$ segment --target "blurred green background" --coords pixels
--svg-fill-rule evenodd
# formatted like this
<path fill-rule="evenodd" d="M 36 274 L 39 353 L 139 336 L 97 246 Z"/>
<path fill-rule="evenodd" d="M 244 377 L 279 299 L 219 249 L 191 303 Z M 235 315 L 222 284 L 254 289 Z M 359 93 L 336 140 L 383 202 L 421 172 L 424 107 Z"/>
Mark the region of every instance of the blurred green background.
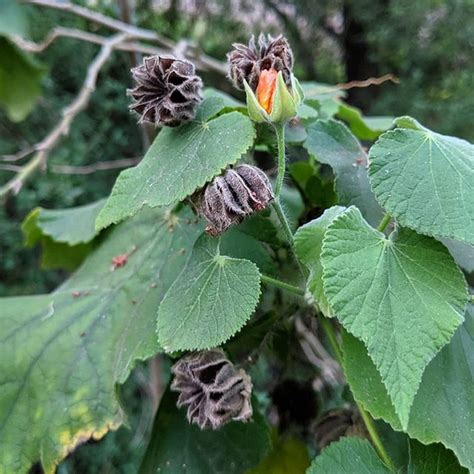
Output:
<path fill-rule="evenodd" d="M 295 72 L 298 78 L 333 84 L 365 79 L 390 73 L 399 78 L 400 84 L 385 81 L 382 85 L 348 91 L 347 101 L 369 115 L 411 115 L 433 130 L 474 141 L 474 0 L 356 0 L 352 1 L 302 0 L 285 1 L 275 0 L 140 0 L 100 1 L 89 0 L 83 5 L 114 17 L 154 30 L 176 41 L 184 38 L 210 56 L 223 61 L 233 42 L 246 42 L 252 33 L 284 33 L 292 45 L 296 59 Z M 64 174 L 64 166 L 85 166 L 96 162 L 141 157 L 146 147 L 143 135 L 129 111 L 125 89 L 131 85 L 129 71 L 137 57 L 130 53 L 116 52 L 102 71 L 88 108 L 77 117 L 69 134 L 49 156 L 47 168 L 30 180 L 17 196 L 12 196 L 0 203 L 0 296 L 40 293 L 54 289 L 67 275 L 64 271 L 40 269 L 39 249 L 27 249 L 22 244 L 21 222 L 34 207 L 59 208 L 85 204 L 108 195 L 119 170 L 98 171 L 90 174 Z M 41 77 L 41 90 L 34 108 L 23 120 L 9 115 L 0 103 L 0 155 L 13 154 L 41 140 L 60 118 L 62 108 L 72 101 L 82 84 L 88 65 L 98 51 L 98 46 L 73 39 L 60 38 L 34 59 L 32 70 Z M 94 444 L 85 447 L 61 466 L 60 472 L 135 472 L 135 458 L 140 460 L 142 442 L 131 440 L 123 429 L 107 437 L 99 451 Z M 22 27 L 26 37 L 40 42 L 53 27 L 60 25 L 108 35 L 110 31 L 67 13 L 34 6 L 22 6 L 25 17 Z M 123 389 L 124 397 L 130 399 L 132 435 L 144 438 L 149 427 L 143 420 L 143 408 L 140 404 L 140 382 L 133 381 Z M 10 80 L 14 71 L 9 63 L 8 46 L 0 37 L 0 100 L 2 81 Z M 205 84 L 234 94 L 229 83 L 222 75 L 205 73 Z M 13 176 L 0 160 L 0 186 Z M 5 11 L 6 0 L 0 0 L 0 24 Z M 0 36 L 8 23 L 4 21 Z"/>

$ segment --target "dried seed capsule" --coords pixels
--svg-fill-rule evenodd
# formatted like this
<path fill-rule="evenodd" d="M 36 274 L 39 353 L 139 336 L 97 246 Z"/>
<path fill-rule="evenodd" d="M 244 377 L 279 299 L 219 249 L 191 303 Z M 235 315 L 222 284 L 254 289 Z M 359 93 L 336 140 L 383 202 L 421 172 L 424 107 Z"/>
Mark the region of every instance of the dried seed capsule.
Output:
<path fill-rule="evenodd" d="M 254 36 L 251 37 L 248 45 L 237 43 L 233 44 L 234 49 L 227 54 L 229 66 L 229 70 L 228 75 L 237 89 L 244 89 L 244 79 L 248 83 L 254 92 L 257 88 L 260 76 L 262 70 L 270 70 L 281 71 L 285 82 L 288 87 L 291 87 L 291 76 L 293 65 L 293 56 L 292 51 L 286 38 L 281 35 L 275 38 L 270 35 L 265 36 L 262 32 L 258 38 L 258 46 L 256 45 Z"/>
<path fill-rule="evenodd" d="M 240 165 L 235 168 L 226 170 L 224 174 L 215 178 L 206 188 L 199 199 L 198 211 L 208 222 L 207 232 L 211 235 L 216 236 L 222 234 L 233 224 L 241 222 L 245 216 L 264 209 L 273 198 L 272 187 L 265 173 L 255 166 L 247 165 Z"/>
<path fill-rule="evenodd" d="M 194 117 L 196 105 L 202 100 L 201 96 L 202 80 L 196 75 L 194 66 L 191 62 L 168 57 L 152 56 L 144 59 L 143 64 L 131 70 L 136 86 L 132 89 L 127 90 L 127 94 L 133 98 L 134 101 L 129 108 L 140 115 L 139 122 L 148 122 L 158 125 L 176 126 L 185 121 L 190 120 Z"/>
<path fill-rule="evenodd" d="M 197 352 L 180 359 L 172 368 L 174 379 L 171 385 L 171 390 L 179 392 L 177 407 L 186 407 L 188 422 L 197 424 L 201 429 L 209 428 L 216 429 L 232 420 L 245 421 L 250 419 L 252 415 L 252 408 L 250 400 L 252 385 L 249 376 L 241 369 L 237 369 L 226 357 L 222 350 L 214 350 Z"/>

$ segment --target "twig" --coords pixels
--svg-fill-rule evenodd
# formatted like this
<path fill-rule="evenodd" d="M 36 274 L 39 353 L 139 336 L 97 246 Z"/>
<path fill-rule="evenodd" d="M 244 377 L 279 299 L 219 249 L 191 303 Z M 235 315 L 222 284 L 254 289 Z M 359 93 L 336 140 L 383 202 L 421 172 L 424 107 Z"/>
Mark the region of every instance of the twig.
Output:
<path fill-rule="evenodd" d="M 121 159 L 109 161 L 99 162 L 89 165 L 81 166 L 59 165 L 53 165 L 51 169 L 53 173 L 61 174 L 76 175 L 84 175 L 91 174 L 97 171 L 116 169 L 124 168 L 136 165 L 140 160 L 140 158 L 131 158 L 127 159 Z"/>
<path fill-rule="evenodd" d="M 21 169 L 16 176 L 0 188 L 0 197 L 4 197 L 10 193 L 17 194 L 20 190 L 26 180 L 39 168 L 45 164 L 48 154 L 61 138 L 69 133 L 70 125 L 79 112 L 83 110 L 87 105 L 91 95 L 95 89 L 97 78 L 101 69 L 110 56 L 116 46 L 128 38 L 128 33 L 119 33 L 108 39 L 103 45 L 100 51 L 93 61 L 90 63 L 85 80 L 78 94 L 71 104 L 63 110 L 61 119 L 58 123 L 41 142 L 34 146 L 36 153 L 32 159 L 24 166 Z"/>
<path fill-rule="evenodd" d="M 18 165 L 6 164 L 0 164 L 0 170 L 16 172 L 20 172 L 22 169 L 22 167 Z"/>
<path fill-rule="evenodd" d="M 4 155 L 0 156 L 0 161 L 9 162 L 15 162 L 20 160 L 35 152 L 36 151 L 35 146 L 30 146 L 13 155 Z"/>
<path fill-rule="evenodd" d="M 172 52 L 176 49 L 176 43 L 160 35 L 154 31 L 134 26 L 78 5 L 66 1 L 54 0 L 23 0 L 24 3 L 32 4 L 56 9 L 66 11 L 107 27 L 116 31 L 127 33 L 129 37 L 133 37 L 140 40 L 156 42 Z M 216 71 L 221 74 L 226 74 L 227 70 L 224 63 L 190 48 L 185 54 L 186 57 L 193 60 L 198 68 Z"/>
<path fill-rule="evenodd" d="M 353 81 L 346 83 L 340 83 L 330 87 L 324 88 L 318 87 L 313 90 L 319 94 L 323 94 L 332 92 L 336 92 L 342 90 L 348 90 L 354 88 L 365 88 L 374 85 L 380 85 L 385 82 L 389 81 L 398 85 L 400 82 L 399 78 L 394 75 L 390 73 L 379 77 L 371 77 L 365 80 L 357 81 Z M 307 92 L 310 93 L 314 91 L 310 90 Z"/>
<path fill-rule="evenodd" d="M 38 43 L 33 42 L 16 35 L 11 37 L 11 40 L 21 49 L 28 52 L 36 54 L 45 51 L 56 39 L 64 37 L 76 39 L 102 45 L 107 41 L 106 37 L 74 28 L 56 27 L 48 33 L 44 40 Z M 137 42 L 124 42 L 115 46 L 115 49 L 123 51 L 137 52 L 149 55 L 161 54 L 162 55 L 167 52 L 163 49 L 147 45 Z"/>

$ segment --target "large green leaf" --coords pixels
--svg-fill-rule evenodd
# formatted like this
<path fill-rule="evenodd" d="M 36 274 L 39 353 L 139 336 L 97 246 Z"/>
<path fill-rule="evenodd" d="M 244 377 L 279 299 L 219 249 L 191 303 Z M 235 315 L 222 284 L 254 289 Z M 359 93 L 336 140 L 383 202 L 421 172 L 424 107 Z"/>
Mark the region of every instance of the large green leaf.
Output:
<path fill-rule="evenodd" d="M 109 429 L 117 428 L 123 420 L 122 411 L 116 398 L 115 384 L 124 382 L 136 360 L 150 357 L 159 350 L 155 334 L 156 309 L 164 294 L 181 270 L 195 240 L 202 230 L 199 225 L 189 224 L 188 214 L 178 216 L 149 210 L 112 231 L 105 241 L 85 262 L 77 273 L 52 294 L 0 299 L 0 473 L 26 472 L 32 463 L 41 460 L 46 472 L 52 473 L 57 463 L 78 444 L 91 437 L 100 438 Z M 121 266 L 113 265 L 112 259 L 122 254 Z"/>
<path fill-rule="evenodd" d="M 216 97 L 210 97 L 201 103 L 194 121 L 176 128 L 164 128 L 159 134 L 141 162 L 136 167 L 123 171 L 119 176 L 108 200 L 98 217 L 96 224 L 98 229 L 106 227 L 112 223 L 116 223 L 134 214 L 144 206 L 156 207 L 170 204 L 183 199 L 202 186 L 229 165 L 234 164 L 251 146 L 255 137 L 255 130 L 249 118 L 236 111 L 217 116 L 216 115 L 224 106 L 223 99 Z"/>
<path fill-rule="evenodd" d="M 260 294 L 260 274 L 257 266 L 251 261 L 221 255 L 220 251 L 219 240 L 203 234 L 195 244 L 192 255 L 186 266 L 166 294 L 159 308 L 157 329 L 159 342 L 166 351 L 205 349 L 221 345 L 242 328 L 256 308 Z"/>
<path fill-rule="evenodd" d="M 314 155 L 319 162 L 327 164 L 332 167 L 335 175 L 335 187 L 341 205 L 356 205 L 370 224 L 375 225 L 380 221 L 383 213 L 370 188 L 367 172 L 367 156 L 357 140 L 343 123 L 332 120 L 319 120 L 311 124 L 307 129 L 308 137 L 304 145 L 308 152 Z"/>
<path fill-rule="evenodd" d="M 8 36 L 13 35 L 19 35 L 23 37 L 27 37 L 27 19 L 25 14 L 24 7 L 15 0 L 0 0 L 0 34 Z"/>
<path fill-rule="evenodd" d="M 332 309 L 345 328 L 366 344 L 370 355 L 379 371 L 401 421 L 403 428 L 407 426 L 411 406 L 426 366 L 439 350 L 450 340 L 457 327 L 461 324 L 468 297 L 464 278 L 445 247 L 433 239 L 402 228 L 387 237 L 367 224 L 358 210 L 352 207 L 335 219 L 326 232 L 321 257 L 323 272 L 324 291 Z"/>
<path fill-rule="evenodd" d="M 38 235 L 51 237 L 54 241 L 68 244 L 72 246 L 82 243 L 87 243 L 94 239 L 97 234 L 95 227 L 95 219 L 102 208 L 104 204 L 105 200 L 100 200 L 91 204 L 65 209 L 46 209 L 39 207 L 30 212 L 22 225 L 26 240 L 28 245 L 32 245 L 36 242 Z"/>
<path fill-rule="evenodd" d="M 353 437 L 345 437 L 337 441 L 332 443 L 322 451 L 320 455 L 315 458 L 306 472 L 310 474 L 390 474 L 391 471 L 383 464 L 369 441 Z"/>
<path fill-rule="evenodd" d="M 370 180 L 375 194 L 381 205 L 403 225 L 424 234 L 453 238 L 474 244 L 474 146 L 466 141 L 432 132 L 407 116 L 395 121 L 400 128 L 384 133 L 370 150 Z"/>
<path fill-rule="evenodd" d="M 0 105 L 4 107 L 7 115 L 9 119 L 16 122 L 21 121 L 30 113 L 41 93 L 41 80 L 44 73 L 44 68 L 33 58 L 22 51 L 5 37 L 0 36 Z"/>
<path fill-rule="evenodd" d="M 438 442 L 453 450 L 462 465 L 474 471 L 474 397 L 474 306 L 470 305 L 464 324 L 459 328 L 449 344 L 441 350 L 426 368 L 419 390 L 415 397 L 411 411 L 407 432 L 411 436 L 426 444 Z M 375 418 L 381 418 L 388 422 L 395 429 L 400 430 L 401 426 L 379 374 L 368 354 L 364 344 L 344 331 L 343 336 L 344 370 L 354 396 L 371 414 Z"/>
<path fill-rule="evenodd" d="M 50 210 L 38 207 L 32 210 L 27 216 L 22 224 L 22 228 L 27 246 L 32 247 L 40 242 L 42 248 L 41 261 L 42 268 L 62 268 L 71 271 L 78 267 L 93 248 L 92 241 L 98 233 L 95 229 L 95 220 L 104 203 L 104 199 L 88 205 L 65 209 Z"/>
<path fill-rule="evenodd" d="M 323 272 L 320 258 L 321 254 L 323 239 L 327 228 L 339 214 L 343 212 L 346 208 L 339 206 L 335 206 L 326 210 L 319 218 L 315 219 L 299 228 L 294 237 L 296 255 L 307 268 L 311 271 L 307 281 L 307 288 L 315 299 L 317 304 L 325 316 L 332 316 L 331 309 L 324 293 L 322 276 Z"/>
<path fill-rule="evenodd" d="M 200 430 L 197 426 L 187 423 L 185 411 L 176 409 L 176 395 L 167 390 L 162 400 L 156 417 L 150 441 L 140 470 L 140 474 L 148 474 L 165 472 L 172 474 L 242 474 L 245 470 L 254 466 L 262 459 L 270 448 L 270 432 L 263 419 L 258 413 L 254 413 L 254 421 L 248 423 L 232 422 L 218 430 Z"/>

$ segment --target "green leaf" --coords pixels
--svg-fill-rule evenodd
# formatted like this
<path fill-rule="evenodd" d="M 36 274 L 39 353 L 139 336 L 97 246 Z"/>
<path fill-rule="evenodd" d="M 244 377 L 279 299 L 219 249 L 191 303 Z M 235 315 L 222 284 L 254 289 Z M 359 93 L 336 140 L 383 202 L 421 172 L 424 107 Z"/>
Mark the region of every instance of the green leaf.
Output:
<path fill-rule="evenodd" d="M 409 445 L 409 462 L 407 468 L 407 474 L 467 474 L 468 470 L 460 466 L 456 458 L 452 452 L 447 450 L 440 444 L 435 444 L 426 446 L 414 440 L 410 440 Z"/>
<path fill-rule="evenodd" d="M 140 474 L 148 474 L 164 472 L 172 474 L 184 473 L 189 474 L 241 474 L 247 469 L 255 466 L 270 448 L 270 432 L 263 419 L 258 413 L 254 413 L 254 421 L 248 423 L 232 422 L 217 430 L 201 430 L 195 425 L 189 424 L 186 419 L 185 411 L 176 409 L 176 396 L 168 390 L 164 395 L 154 423 L 152 435 L 140 470 Z"/>
<path fill-rule="evenodd" d="M 224 107 L 234 109 L 240 109 L 244 110 L 247 108 L 243 102 L 239 101 L 232 96 L 224 92 L 219 90 L 212 87 L 206 87 L 203 92 L 203 98 L 206 99 L 213 97 L 217 97 L 222 99 Z"/>
<path fill-rule="evenodd" d="M 104 204 L 105 200 L 100 200 L 87 205 L 64 209 L 46 209 L 39 207 L 30 212 L 23 223 L 22 227 L 28 247 L 34 245 L 41 236 L 48 236 L 56 242 L 66 243 L 72 246 L 82 243 L 87 243 L 93 240 L 98 233 L 95 228 L 95 221 L 97 216 Z"/>
<path fill-rule="evenodd" d="M 18 35 L 22 37 L 27 37 L 27 20 L 24 8 L 15 0 L 2 0 L 0 3 L 0 35 L 10 36 L 13 35 Z"/>
<path fill-rule="evenodd" d="M 384 133 L 369 152 L 370 165 L 369 174 L 373 190 L 380 204 L 403 225 L 424 234 L 442 237 L 448 237 L 474 244 L 474 146 L 466 141 L 452 137 L 440 135 L 425 128 L 409 117 L 403 117 L 395 121 L 401 128 Z"/>
<path fill-rule="evenodd" d="M 25 237 L 25 242 L 28 247 L 32 247 L 40 242 L 42 248 L 41 261 L 41 266 L 46 269 L 55 268 L 61 268 L 71 271 L 77 268 L 93 248 L 92 241 L 98 233 L 95 229 L 95 220 L 98 213 L 104 204 L 104 199 L 91 204 L 74 208 L 50 210 L 38 207 L 29 213 L 22 224 L 22 230 Z"/>
<path fill-rule="evenodd" d="M 327 164 L 332 167 L 335 175 L 335 187 L 341 205 L 356 205 L 370 224 L 375 225 L 382 219 L 383 212 L 371 191 L 367 173 L 367 156 L 359 143 L 343 123 L 332 120 L 319 120 L 311 124 L 307 129 L 308 137 L 304 145 L 308 152 L 314 155 L 319 162 Z"/>
<path fill-rule="evenodd" d="M 124 382 L 137 359 L 146 359 L 159 351 L 155 333 L 156 309 L 168 288 L 182 269 L 195 239 L 202 231 L 201 227 L 189 222 L 190 213 L 177 215 L 149 210 L 113 230 L 98 249 L 88 258 L 78 272 L 53 293 L 45 295 L 4 298 L 0 299 L 0 440 L 0 468 L 5 472 L 26 472 L 35 461 L 41 461 L 46 472 L 51 474 L 60 460 L 78 444 L 90 438 L 99 439 L 110 429 L 116 429 L 125 419 L 116 396 L 115 384 Z M 111 259 L 124 254 L 128 256 L 127 263 L 114 269 Z"/>
<path fill-rule="evenodd" d="M 451 341 L 427 366 L 412 406 L 407 432 L 412 437 L 426 444 L 440 442 L 454 452 L 462 465 L 474 471 L 474 409 L 474 306 L 470 305 L 463 325 L 457 331 Z M 343 332 L 344 371 L 354 396 L 370 413 L 376 419 L 381 418 L 388 422 L 395 430 L 400 430 L 401 426 L 379 374 L 368 354 L 363 343 L 347 333 Z"/>
<path fill-rule="evenodd" d="M 457 327 L 461 324 L 468 296 L 463 276 L 444 246 L 435 240 L 402 228 L 387 237 L 367 224 L 358 210 L 352 207 L 336 218 L 326 231 L 321 257 L 324 291 L 332 309 L 346 329 L 366 344 L 370 355 L 381 375 L 403 427 L 407 426 L 411 406 L 426 366 L 435 355 L 451 338 Z"/>
<path fill-rule="evenodd" d="M 373 141 L 383 132 L 391 128 L 392 129 L 394 117 L 387 116 L 367 117 L 363 116 L 360 110 L 345 103 L 341 103 L 337 113 L 337 117 L 348 123 L 349 126 L 352 132 L 356 136 L 361 140 Z"/>
<path fill-rule="evenodd" d="M 110 196 L 96 221 L 96 227 L 100 229 L 133 215 L 144 206 L 153 207 L 167 205 L 183 199 L 202 186 L 229 165 L 236 163 L 239 159 L 251 146 L 255 137 L 255 130 L 249 118 L 236 111 L 214 117 L 223 107 L 223 100 L 214 96 L 205 100 L 200 106 L 194 121 L 176 128 L 164 128 L 159 134 L 141 162 L 136 167 L 122 171 L 117 180 Z"/>
<path fill-rule="evenodd" d="M 332 443 L 322 451 L 320 455 L 315 458 L 306 473 L 308 474 L 390 474 L 391 471 L 383 464 L 369 441 L 353 437 L 345 437 L 337 441 Z"/>
<path fill-rule="evenodd" d="M 41 80 L 44 73 L 44 68 L 33 58 L 22 51 L 5 37 L 0 36 L 0 105 L 3 106 L 10 121 L 18 122 L 24 120 L 31 111 L 41 93 Z"/>
<path fill-rule="evenodd" d="M 329 209 L 326 209 L 322 216 L 306 224 L 299 228 L 294 237 L 296 255 L 301 261 L 311 271 L 307 283 L 307 288 L 313 296 L 324 315 L 329 317 L 333 315 L 331 309 L 324 293 L 322 277 L 323 271 L 320 258 L 321 254 L 323 239 L 328 226 L 332 223 L 335 218 L 343 212 L 346 208 L 339 206 L 335 206 Z"/>
<path fill-rule="evenodd" d="M 260 274 L 256 265 L 250 261 L 228 257 L 220 253 L 219 240 L 203 234 L 195 244 L 191 257 L 186 266 L 166 294 L 159 308 L 157 329 L 159 342 L 167 352 L 183 350 L 206 349 L 221 345 L 242 328 L 256 308 L 260 294 Z"/>
<path fill-rule="evenodd" d="M 258 466 L 246 472 L 246 474 L 304 474 L 310 463 L 307 447 L 303 442 L 296 438 L 290 437 L 286 439 L 278 438 L 274 441 L 272 450 L 261 462 Z"/>

